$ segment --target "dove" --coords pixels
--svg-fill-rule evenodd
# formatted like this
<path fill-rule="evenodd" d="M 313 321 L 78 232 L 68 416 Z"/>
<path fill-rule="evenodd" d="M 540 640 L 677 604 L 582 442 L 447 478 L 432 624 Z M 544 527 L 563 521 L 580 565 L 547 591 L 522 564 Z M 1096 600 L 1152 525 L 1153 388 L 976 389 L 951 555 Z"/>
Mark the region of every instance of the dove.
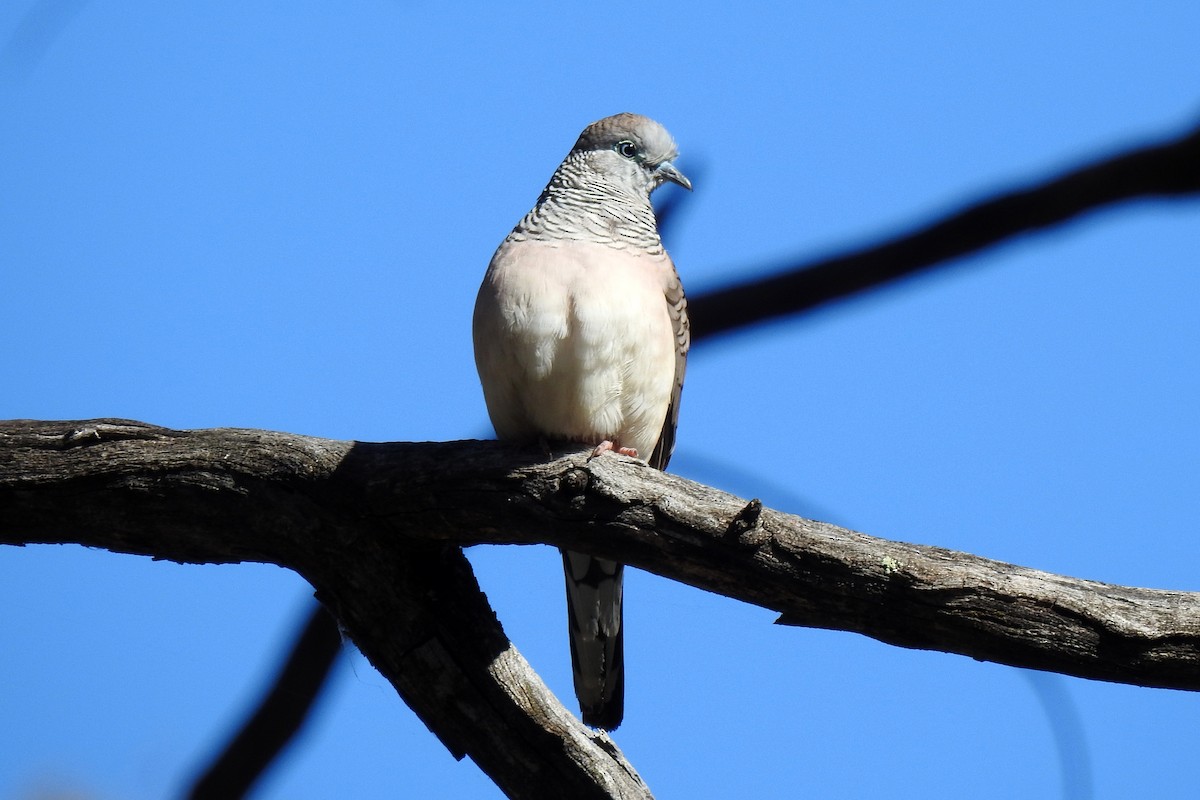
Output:
<path fill-rule="evenodd" d="M 684 292 L 678 274 L 661 241 L 650 200 L 651 192 L 669 181 L 690 190 L 692 184 L 675 165 L 677 146 L 665 127 L 644 116 L 622 113 L 591 123 L 583 131 L 532 207 L 501 243 L 489 263 L 472 315 L 475 359 L 489 415 L 499 440 L 528 444 L 564 441 L 594 446 L 594 456 L 609 451 L 646 459 L 651 466 L 664 470 L 673 452 L 690 335 Z M 624 716 L 623 564 L 564 549 L 562 553 L 567 591 L 568 626 L 574 685 L 584 723 L 612 731 Z"/>

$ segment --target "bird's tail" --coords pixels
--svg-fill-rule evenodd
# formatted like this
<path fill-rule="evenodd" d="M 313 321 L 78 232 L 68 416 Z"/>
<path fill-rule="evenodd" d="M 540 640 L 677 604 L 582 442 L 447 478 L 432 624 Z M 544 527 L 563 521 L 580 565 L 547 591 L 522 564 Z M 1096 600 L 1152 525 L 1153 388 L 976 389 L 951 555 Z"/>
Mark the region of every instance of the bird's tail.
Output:
<path fill-rule="evenodd" d="M 623 717 L 624 685 L 622 602 L 624 565 L 578 553 L 563 551 L 567 601 L 569 636 L 575 689 L 584 723 L 610 731 L 619 725 Z"/>

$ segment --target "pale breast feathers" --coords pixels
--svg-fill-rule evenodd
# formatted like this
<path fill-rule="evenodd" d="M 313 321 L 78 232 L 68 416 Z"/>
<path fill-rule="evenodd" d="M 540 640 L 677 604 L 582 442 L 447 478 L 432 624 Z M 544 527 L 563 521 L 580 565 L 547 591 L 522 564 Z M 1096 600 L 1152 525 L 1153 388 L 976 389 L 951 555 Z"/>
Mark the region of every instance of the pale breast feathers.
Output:
<path fill-rule="evenodd" d="M 474 331 L 476 357 L 498 434 L 503 438 L 525 438 L 534 434 L 587 441 L 611 438 L 648 456 L 658 440 L 675 385 L 677 331 L 667 299 L 665 274 L 673 274 L 665 255 L 608 252 L 600 260 L 595 247 L 537 242 L 505 242 L 494 258 L 480 293 L 491 293 L 491 302 L 477 304 Z"/>

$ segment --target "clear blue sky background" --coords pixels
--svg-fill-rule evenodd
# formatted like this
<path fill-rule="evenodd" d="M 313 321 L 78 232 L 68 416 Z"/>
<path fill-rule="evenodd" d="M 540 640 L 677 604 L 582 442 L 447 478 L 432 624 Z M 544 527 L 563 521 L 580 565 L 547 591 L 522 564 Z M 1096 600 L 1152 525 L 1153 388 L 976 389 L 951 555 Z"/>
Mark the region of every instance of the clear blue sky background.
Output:
<path fill-rule="evenodd" d="M 0 6 L 0 418 L 127 417 L 179 428 L 242 426 L 361 440 L 441 440 L 490 436 L 468 336 L 473 295 L 494 247 L 529 206 L 586 122 L 626 109 L 657 117 L 675 134 L 695 185 L 668 243 L 692 294 L 795 258 L 867 243 L 976 197 L 1190 125 L 1200 116 L 1200 6 L 1193 2 L 902 4 L 545 4 L 457 6 L 392 2 L 127 3 L 15 0 Z M 1200 202 L 1133 204 L 1000 247 L 945 272 L 694 349 L 673 471 L 767 503 L 885 537 L 950 547 L 1069 575 L 1142 586 L 1200 590 L 1200 274 Z M 628 716 L 615 738 L 660 797 L 1119 798 L 1193 793 L 1200 697 L 1042 675 L 939 653 L 900 650 L 853 634 L 775 627 L 768 612 L 632 570 L 627 587 Z M 0 797 L 164 798 L 178 790 L 258 695 L 311 600 L 304 581 L 270 565 L 183 566 L 69 547 L 0 549 Z M 359 654 L 345 656 L 307 732 L 261 786 L 258 798 L 494 797 L 499 794 L 470 762 L 456 763 Z M 560 697 L 572 704 L 559 559 L 548 547 L 474 549 L 469 555 L 509 634 Z"/>

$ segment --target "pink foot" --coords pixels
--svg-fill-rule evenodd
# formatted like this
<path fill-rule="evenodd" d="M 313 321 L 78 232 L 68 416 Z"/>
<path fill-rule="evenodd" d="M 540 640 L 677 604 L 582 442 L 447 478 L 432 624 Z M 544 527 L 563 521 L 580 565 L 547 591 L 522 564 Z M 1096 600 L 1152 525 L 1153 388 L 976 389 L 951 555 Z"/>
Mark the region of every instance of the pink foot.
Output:
<path fill-rule="evenodd" d="M 620 454 L 636 458 L 638 457 L 638 452 L 635 448 L 621 447 L 617 448 L 611 440 L 604 440 L 594 449 L 591 455 L 593 458 L 607 451 L 614 451 Z"/>

